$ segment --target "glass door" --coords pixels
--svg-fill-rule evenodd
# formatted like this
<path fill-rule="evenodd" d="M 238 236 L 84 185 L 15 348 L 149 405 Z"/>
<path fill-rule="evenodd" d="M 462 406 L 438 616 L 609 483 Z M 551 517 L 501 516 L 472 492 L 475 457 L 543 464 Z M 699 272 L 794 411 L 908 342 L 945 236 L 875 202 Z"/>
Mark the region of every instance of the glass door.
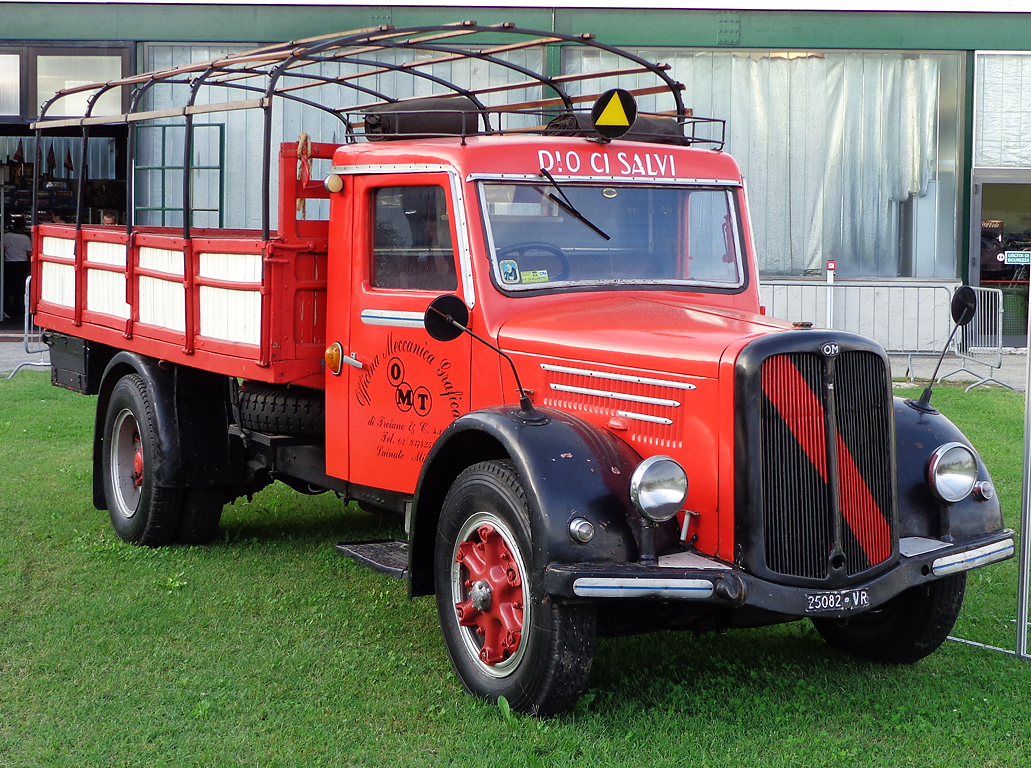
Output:
<path fill-rule="evenodd" d="M 974 170 L 973 222 L 971 227 L 972 245 L 970 283 L 984 287 L 1001 289 L 1003 296 L 1003 315 L 1002 342 L 1004 346 L 1027 347 L 1029 275 L 1031 271 L 1031 170 L 980 171 Z"/>

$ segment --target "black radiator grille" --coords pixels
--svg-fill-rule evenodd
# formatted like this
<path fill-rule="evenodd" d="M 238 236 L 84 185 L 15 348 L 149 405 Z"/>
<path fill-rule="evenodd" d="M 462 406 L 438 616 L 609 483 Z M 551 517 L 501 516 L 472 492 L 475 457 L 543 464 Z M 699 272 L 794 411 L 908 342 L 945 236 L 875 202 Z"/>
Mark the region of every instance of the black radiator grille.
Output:
<path fill-rule="evenodd" d="M 762 366 L 761 430 L 763 535 L 766 567 L 775 573 L 817 580 L 828 578 L 831 566 L 843 567 L 850 577 L 887 560 L 892 555 L 894 538 L 890 432 L 890 401 L 885 367 L 880 356 L 866 352 L 844 352 L 832 357 L 810 353 L 790 353 L 771 356 Z"/>

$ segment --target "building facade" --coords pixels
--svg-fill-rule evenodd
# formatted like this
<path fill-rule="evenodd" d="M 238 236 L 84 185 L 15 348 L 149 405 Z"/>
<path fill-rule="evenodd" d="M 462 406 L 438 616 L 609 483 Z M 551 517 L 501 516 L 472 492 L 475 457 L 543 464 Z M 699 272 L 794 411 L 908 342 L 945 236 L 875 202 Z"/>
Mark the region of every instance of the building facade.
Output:
<path fill-rule="evenodd" d="M 140 127 L 129 159 L 125 130 L 98 131 L 84 156 L 75 136 L 46 136 L 38 150 L 28 125 L 43 102 L 60 88 L 210 58 L 260 44 L 386 24 L 402 27 L 474 19 L 483 24 L 510 21 L 523 28 L 568 33 L 592 32 L 602 41 L 672 65 L 672 76 L 685 85 L 684 102 L 697 115 L 727 119 L 727 149 L 738 161 L 747 180 L 760 274 L 772 313 L 879 336 L 890 349 L 932 348 L 948 323 L 931 322 L 915 339 L 890 337 L 918 323 L 912 296 L 930 295 L 918 312 L 946 313 L 949 289 L 964 282 L 1003 290 L 1007 343 L 1024 346 L 1031 235 L 1031 101 L 1031 13 L 988 13 L 647 10 L 555 8 L 482 8 L 321 5 L 232 5 L 0 3 L 0 140 L 6 218 L 24 213 L 31 200 L 24 180 L 31 162 L 43 163 L 47 179 L 39 204 L 49 214 L 66 215 L 81 192 L 89 218 L 111 209 L 142 224 L 181 224 L 182 204 L 173 180 L 182 163 L 183 126 L 172 120 Z M 254 227 L 260 206 L 261 180 L 253 177 L 255 115 L 212 115 L 195 126 L 193 221 L 198 225 Z M 340 126 L 289 108 L 276 117 L 281 139 L 294 141 L 301 131 L 318 141 L 343 141 Z M 556 46 L 552 61 L 524 63 L 564 74 L 607 66 L 602 52 L 584 54 Z M 835 290 L 834 307 L 828 307 L 828 292 L 804 288 L 825 285 L 830 261 L 839 282 L 865 284 L 884 300 L 868 317 L 870 301 L 849 299 L 850 287 Z M 85 102 L 55 103 L 50 114 L 81 114 Z M 132 94 L 121 94 L 95 108 L 117 114 Z M 156 110 L 173 95 L 156 87 L 146 97 Z M 135 175 L 133 200 L 121 194 L 126 173 Z M 446 74 L 476 83 L 477 71 Z M 643 109 L 667 109 L 671 106 L 655 100 Z M 612 85 L 633 86 L 632 78 L 620 78 Z M 855 297 L 870 297 L 871 291 L 856 288 Z"/>

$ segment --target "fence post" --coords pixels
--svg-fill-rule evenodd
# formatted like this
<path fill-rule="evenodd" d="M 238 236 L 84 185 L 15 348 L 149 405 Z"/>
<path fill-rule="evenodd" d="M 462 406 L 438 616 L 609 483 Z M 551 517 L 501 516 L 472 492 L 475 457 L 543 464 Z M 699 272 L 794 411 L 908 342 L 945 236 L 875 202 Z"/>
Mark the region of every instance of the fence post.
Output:
<path fill-rule="evenodd" d="M 827 260 L 826 265 L 827 294 L 826 301 L 826 329 L 833 329 L 834 325 L 834 313 L 834 291 L 833 287 L 834 283 L 834 274 L 836 270 L 836 261 L 832 260 Z"/>

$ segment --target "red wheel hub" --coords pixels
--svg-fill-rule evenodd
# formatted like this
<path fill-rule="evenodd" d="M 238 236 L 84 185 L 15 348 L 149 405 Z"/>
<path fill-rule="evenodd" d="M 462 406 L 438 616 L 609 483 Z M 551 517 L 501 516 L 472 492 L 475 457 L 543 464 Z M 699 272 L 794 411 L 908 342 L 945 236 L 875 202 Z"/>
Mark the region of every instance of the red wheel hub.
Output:
<path fill-rule="evenodd" d="M 476 634 L 482 636 L 483 644 L 479 654 L 480 660 L 489 666 L 503 661 L 514 653 L 520 642 L 523 623 L 523 598 L 521 573 L 509 547 L 499 533 L 490 524 L 483 524 L 476 529 L 477 541 L 472 539 L 460 542 L 455 558 L 466 569 L 468 576 L 464 584 L 470 596 L 455 606 L 460 626 L 475 627 Z"/>
<path fill-rule="evenodd" d="M 139 487 L 142 483 L 144 462 L 143 459 L 142 445 L 138 438 L 134 442 L 135 451 L 133 458 L 133 471 L 131 476 L 135 486 Z"/>

